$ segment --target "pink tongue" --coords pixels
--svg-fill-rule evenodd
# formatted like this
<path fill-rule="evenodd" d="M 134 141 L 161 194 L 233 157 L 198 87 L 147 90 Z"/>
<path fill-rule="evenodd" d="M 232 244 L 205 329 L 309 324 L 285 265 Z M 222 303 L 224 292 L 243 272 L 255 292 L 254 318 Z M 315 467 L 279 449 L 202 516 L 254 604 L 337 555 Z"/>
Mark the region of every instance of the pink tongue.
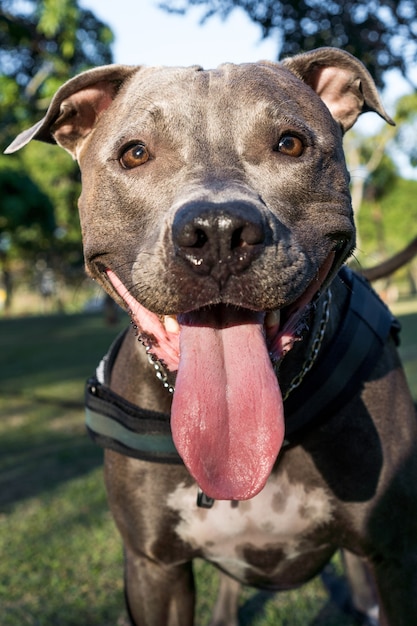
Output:
<path fill-rule="evenodd" d="M 221 308 L 223 320 L 219 323 L 219 306 L 217 309 L 216 321 L 211 311 L 188 314 L 181 319 L 180 348 L 180 359 L 171 414 L 171 425 L 175 445 L 188 469 L 206 495 L 215 499 L 244 500 L 255 496 L 264 486 L 281 447 L 284 435 L 283 405 L 280 390 L 269 358 L 263 333 L 262 314 L 228 308 Z"/>

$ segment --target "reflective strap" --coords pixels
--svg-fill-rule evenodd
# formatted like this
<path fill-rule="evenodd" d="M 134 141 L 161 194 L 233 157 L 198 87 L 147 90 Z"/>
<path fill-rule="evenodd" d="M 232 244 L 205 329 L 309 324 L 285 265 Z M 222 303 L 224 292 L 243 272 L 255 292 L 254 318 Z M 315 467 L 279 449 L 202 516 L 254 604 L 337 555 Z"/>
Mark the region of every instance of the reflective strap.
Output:
<path fill-rule="evenodd" d="M 145 455 L 160 453 L 178 455 L 171 436 L 158 433 L 139 434 L 131 431 L 110 417 L 105 416 L 93 411 L 86 407 L 86 426 L 93 432 L 95 436 L 99 435 L 116 440 L 125 447 L 141 452 Z"/>
<path fill-rule="evenodd" d="M 86 426 L 89 434 L 95 443 L 104 448 L 109 448 L 127 456 L 155 462 L 183 464 L 173 443 L 169 422 L 169 416 L 135 406 L 119 396 L 93 378 L 88 381 L 86 389 L 85 402 Z"/>

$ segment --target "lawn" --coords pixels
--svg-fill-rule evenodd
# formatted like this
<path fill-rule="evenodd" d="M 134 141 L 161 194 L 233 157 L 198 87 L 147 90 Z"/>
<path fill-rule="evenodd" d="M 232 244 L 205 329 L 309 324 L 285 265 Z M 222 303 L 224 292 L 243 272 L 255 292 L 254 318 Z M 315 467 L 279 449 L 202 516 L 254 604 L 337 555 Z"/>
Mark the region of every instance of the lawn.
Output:
<path fill-rule="evenodd" d="M 0 551 L 0 626 L 120 626 L 125 623 L 123 604 L 121 545 L 107 508 L 102 479 L 102 453 L 85 435 L 83 420 L 83 383 L 91 373 L 118 330 L 105 325 L 101 316 L 90 314 L 75 314 L 0 320 Z M 329 602 L 321 582 L 317 579 L 299 591 L 271 595 L 245 590 L 242 596 L 241 624 L 248 626 L 308 626 L 352 626 L 353 622 L 343 616 Z M 403 329 L 402 352 L 413 393 L 417 399 L 417 313 L 401 314 Z M 215 593 L 216 577 L 209 566 L 197 563 L 196 570 L 200 598 L 197 610 L 197 626 L 208 625 L 210 604 Z"/>

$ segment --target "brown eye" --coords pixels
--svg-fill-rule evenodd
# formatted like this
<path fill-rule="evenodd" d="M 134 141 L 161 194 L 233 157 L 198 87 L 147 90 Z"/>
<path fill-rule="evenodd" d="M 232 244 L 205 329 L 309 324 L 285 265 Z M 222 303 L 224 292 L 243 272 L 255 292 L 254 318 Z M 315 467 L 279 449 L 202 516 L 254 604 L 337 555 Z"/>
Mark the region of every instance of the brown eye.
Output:
<path fill-rule="evenodd" d="M 139 166 L 145 164 L 149 159 L 149 152 L 147 148 L 144 144 L 141 143 L 131 144 L 131 145 L 123 151 L 119 159 L 122 166 L 126 169 L 132 169 Z"/>
<path fill-rule="evenodd" d="M 292 135 L 283 135 L 279 141 L 276 151 L 291 157 L 299 157 L 303 153 L 304 147 L 303 143 L 299 138 Z"/>

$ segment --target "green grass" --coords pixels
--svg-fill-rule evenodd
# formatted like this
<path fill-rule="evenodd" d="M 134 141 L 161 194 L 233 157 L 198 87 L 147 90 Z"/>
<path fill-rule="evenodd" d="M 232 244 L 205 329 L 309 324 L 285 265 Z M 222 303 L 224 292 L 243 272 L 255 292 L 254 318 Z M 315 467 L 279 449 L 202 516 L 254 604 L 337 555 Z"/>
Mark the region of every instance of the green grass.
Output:
<path fill-rule="evenodd" d="M 0 444 L 0 620 L 1 626 L 41 626 L 115 625 L 123 609 L 121 554 L 120 543 L 108 511 L 102 480 L 102 453 L 86 436 L 83 421 L 83 391 L 85 379 L 91 374 L 117 331 L 106 327 L 100 317 L 86 315 L 37 317 L 0 321 L 0 393 L 1 397 Z"/>
<path fill-rule="evenodd" d="M 106 327 L 101 317 L 94 315 L 56 316 L 0 319 L 0 622 L 2 626 L 114 626 L 124 624 L 121 544 L 108 511 L 102 478 L 102 452 L 90 442 L 84 431 L 83 416 L 83 382 L 92 372 L 118 330 Z M 245 626 L 308 626 L 352 626 L 353 622 L 343 616 L 331 605 L 319 579 L 297 591 L 271 595 L 245 590 L 242 595 L 241 624 Z M 400 315 L 403 326 L 402 353 L 415 399 L 417 395 L 417 313 Z M 214 598 L 217 580 L 214 570 L 205 564 L 196 563 L 198 592 L 197 625 L 205 626 L 209 623 L 209 610 Z"/>

